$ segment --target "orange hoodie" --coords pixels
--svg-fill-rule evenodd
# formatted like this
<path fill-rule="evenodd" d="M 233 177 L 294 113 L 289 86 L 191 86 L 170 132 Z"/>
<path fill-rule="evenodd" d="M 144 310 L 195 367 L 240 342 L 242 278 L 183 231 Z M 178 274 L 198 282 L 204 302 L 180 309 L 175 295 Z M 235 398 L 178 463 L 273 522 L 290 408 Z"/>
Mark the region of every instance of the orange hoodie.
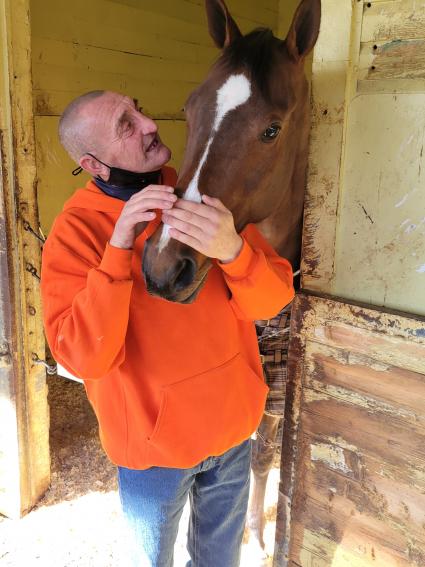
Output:
<path fill-rule="evenodd" d="M 100 438 L 107 455 L 116 464 L 135 469 L 143 469 L 153 466 L 188 468 L 213 455 L 219 455 L 249 437 L 260 423 L 268 388 L 264 384 L 253 320 L 271 318 L 293 298 L 292 271 L 288 261 L 279 257 L 251 224 L 243 231 L 244 247 L 236 260 L 224 265 L 214 262 L 203 288 L 193 304 L 183 305 L 150 296 L 146 290 L 141 270 L 141 259 L 144 242 L 158 226 L 159 219 L 154 220 L 137 239 L 133 250 L 115 248 L 108 243 L 116 222 L 125 203 L 102 193 L 92 181 L 78 191 L 66 202 L 62 213 L 57 217 L 44 247 L 41 285 L 47 338 L 54 358 L 73 374 L 83 378 L 87 394 L 99 421 Z M 174 185 L 177 177 L 171 168 L 163 168 L 164 184 Z"/>

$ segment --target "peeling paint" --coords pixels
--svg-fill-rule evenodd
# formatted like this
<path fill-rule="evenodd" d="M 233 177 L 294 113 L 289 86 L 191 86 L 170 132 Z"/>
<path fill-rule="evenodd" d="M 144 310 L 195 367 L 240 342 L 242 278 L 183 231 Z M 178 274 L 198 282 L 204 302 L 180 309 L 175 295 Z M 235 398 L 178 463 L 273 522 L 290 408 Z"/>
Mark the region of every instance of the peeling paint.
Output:
<path fill-rule="evenodd" d="M 310 445 L 311 453 L 311 460 L 321 462 L 329 466 L 331 469 L 341 471 L 347 474 L 353 472 L 346 463 L 343 449 L 329 444 L 321 443 Z"/>
<path fill-rule="evenodd" d="M 366 395 L 362 395 L 358 393 L 335 385 L 325 384 L 315 380 L 311 380 L 311 385 L 314 389 L 312 394 L 306 392 L 305 397 L 306 401 L 322 401 L 331 398 L 336 398 L 345 403 L 354 405 L 365 409 L 375 414 L 384 413 L 395 418 L 403 418 L 414 423 L 417 418 L 415 412 L 400 407 L 396 407 L 374 398 Z"/>
<path fill-rule="evenodd" d="M 417 225 L 412 223 L 412 224 L 409 225 L 404 232 L 405 234 L 409 234 L 414 231 L 417 227 Z"/>
<path fill-rule="evenodd" d="M 407 201 L 409 194 L 406 194 L 395 206 L 395 208 L 397 208 L 401 206 Z"/>

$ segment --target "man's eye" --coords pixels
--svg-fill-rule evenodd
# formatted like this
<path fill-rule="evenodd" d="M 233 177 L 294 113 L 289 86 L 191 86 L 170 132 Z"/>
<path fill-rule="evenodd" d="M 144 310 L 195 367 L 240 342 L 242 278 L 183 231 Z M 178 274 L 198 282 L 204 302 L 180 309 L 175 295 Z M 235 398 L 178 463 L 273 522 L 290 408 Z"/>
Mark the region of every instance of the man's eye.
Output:
<path fill-rule="evenodd" d="M 274 140 L 278 135 L 282 127 L 278 124 L 271 124 L 262 134 L 260 139 L 264 142 L 270 142 Z"/>
<path fill-rule="evenodd" d="M 127 121 L 122 126 L 122 134 L 127 134 L 127 135 L 131 133 L 133 129 L 133 127 L 132 123 Z"/>

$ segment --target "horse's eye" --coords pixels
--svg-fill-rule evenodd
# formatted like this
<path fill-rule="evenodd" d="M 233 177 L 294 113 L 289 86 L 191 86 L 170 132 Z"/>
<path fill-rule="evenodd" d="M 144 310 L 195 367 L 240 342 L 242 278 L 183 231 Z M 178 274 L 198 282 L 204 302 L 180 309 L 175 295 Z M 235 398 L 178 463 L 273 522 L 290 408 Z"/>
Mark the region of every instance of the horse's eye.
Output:
<path fill-rule="evenodd" d="M 278 135 L 282 127 L 278 124 L 271 124 L 262 134 L 260 139 L 264 142 L 270 142 L 274 140 Z"/>

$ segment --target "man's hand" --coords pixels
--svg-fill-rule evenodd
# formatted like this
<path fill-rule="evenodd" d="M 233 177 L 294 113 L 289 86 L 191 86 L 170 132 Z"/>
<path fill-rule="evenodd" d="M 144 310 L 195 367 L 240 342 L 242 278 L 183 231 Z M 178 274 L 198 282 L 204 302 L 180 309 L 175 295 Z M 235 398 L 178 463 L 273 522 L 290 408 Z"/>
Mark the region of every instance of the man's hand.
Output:
<path fill-rule="evenodd" d="M 115 247 L 127 249 L 131 249 L 137 236 L 143 231 L 149 221 L 153 220 L 157 216 L 153 209 L 159 209 L 163 210 L 170 209 L 178 198 L 173 194 L 174 188 L 162 185 L 150 185 L 145 188 L 131 197 L 125 205 L 117 221 L 114 231 L 110 240 L 110 244 Z"/>
<path fill-rule="evenodd" d="M 243 241 L 236 231 L 232 214 L 222 203 L 219 199 L 203 195 L 202 198 L 203 204 L 179 199 L 171 210 L 164 211 L 162 220 L 171 226 L 170 236 L 188 245 L 208 257 L 217 259 L 223 263 L 232 262 L 239 254 L 243 245 Z"/>

